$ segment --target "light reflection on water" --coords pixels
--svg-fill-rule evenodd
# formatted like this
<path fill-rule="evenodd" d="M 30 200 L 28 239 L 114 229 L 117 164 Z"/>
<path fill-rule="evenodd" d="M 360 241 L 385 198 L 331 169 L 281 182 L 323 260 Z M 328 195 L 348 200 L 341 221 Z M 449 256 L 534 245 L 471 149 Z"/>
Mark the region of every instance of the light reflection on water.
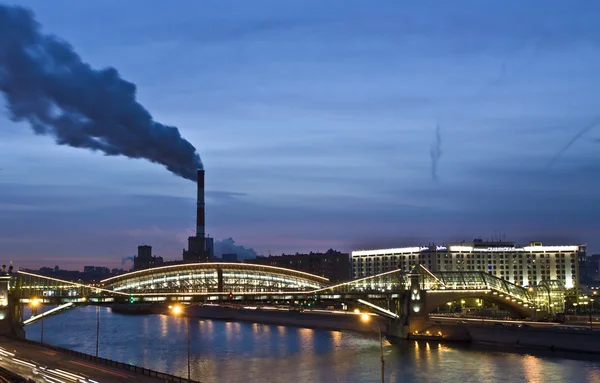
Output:
<path fill-rule="evenodd" d="M 338 382 L 359 383 L 380 381 L 379 340 L 375 337 L 347 332 L 340 332 L 238 322 L 211 321 L 189 318 L 191 345 L 192 377 L 205 383 L 222 382 L 232 383 L 265 382 Z M 590 358 L 577 360 L 573 354 L 567 355 L 550 354 L 539 356 L 434 343 L 407 341 L 400 346 L 384 343 L 386 382 L 563 382 L 568 381 L 587 382 L 600 381 L 600 361 Z M 187 376 L 187 319 L 160 315 L 132 316 L 114 314 L 107 308 L 100 308 L 100 356 L 182 376 Z M 46 319 L 44 326 L 44 341 L 55 345 L 94 354 L 96 337 L 96 307 L 83 307 Z M 40 340 L 40 322 L 26 328 L 28 339 Z"/>

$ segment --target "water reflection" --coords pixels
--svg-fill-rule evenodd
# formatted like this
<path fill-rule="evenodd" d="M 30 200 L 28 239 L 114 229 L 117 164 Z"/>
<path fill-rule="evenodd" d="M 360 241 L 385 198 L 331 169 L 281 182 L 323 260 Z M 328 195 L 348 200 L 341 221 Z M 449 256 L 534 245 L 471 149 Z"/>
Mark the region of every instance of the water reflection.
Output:
<path fill-rule="evenodd" d="M 100 356 L 164 371 L 187 377 L 187 322 L 190 327 L 192 376 L 205 383 L 222 382 L 338 382 L 357 383 L 380 381 L 379 337 L 346 332 L 329 331 L 239 322 L 226 322 L 156 315 L 148 316 L 129 316 L 112 313 L 108 308 L 102 308 L 100 312 Z M 600 363 L 596 360 L 582 360 L 564 359 L 556 354 L 533 356 L 501 351 L 417 341 L 407 341 L 397 346 L 384 342 L 386 382 L 532 382 L 597 381 L 600 376 Z M 94 307 L 84 307 L 45 320 L 44 340 L 50 343 L 93 354 L 95 350 L 95 328 L 96 312 Z M 27 338 L 39 340 L 39 323 L 27 327 Z"/>

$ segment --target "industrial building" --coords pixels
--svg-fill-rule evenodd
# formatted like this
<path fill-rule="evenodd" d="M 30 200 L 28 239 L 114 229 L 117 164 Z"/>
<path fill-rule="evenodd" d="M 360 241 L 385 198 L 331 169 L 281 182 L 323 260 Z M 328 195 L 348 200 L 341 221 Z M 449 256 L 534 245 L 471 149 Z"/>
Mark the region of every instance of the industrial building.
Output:
<path fill-rule="evenodd" d="M 135 271 L 160 266 L 163 264 L 163 257 L 152 256 L 152 247 L 147 245 L 138 246 L 138 255 L 134 257 L 133 264 L 133 268 Z"/>
<path fill-rule="evenodd" d="M 352 252 L 352 273 L 354 278 L 360 278 L 400 268 L 407 272 L 420 263 L 432 271 L 484 271 L 515 284 L 523 286 L 537 286 L 543 281 L 559 281 L 568 289 L 579 286 L 579 259 L 586 256 L 586 245 L 545 246 L 540 242 L 530 242 L 528 246 L 518 246 L 513 242 L 487 242 L 477 238 L 473 242 L 439 246 L 421 246 L 374 250 L 361 250 Z"/>
<path fill-rule="evenodd" d="M 204 191 L 205 171 L 200 168 L 197 172 L 197 199 L 196 222 L 196 235 L 194 236 L 188 237 L 188 249 L 183 251 L 183 263 L 206 262 L 211 261 L 214 257 L 214 242 L 212 238 L 206 237 L 205 230 L 205 195 Z"/>
<path fill-rule="evenodd" d="M 327 278 L 332 282 L 348 281 L 351 277 L 350 268 L 350 259 L 349 254 L 330 249 L 324 253 L 315 253 L 287 255 L 283 254 L 280 256 L 270 256 L 266 257 L 260 256 L 253 259 L 249 259 L 244 261 L 246 263 L 281 267 L 321 276 Z"/>

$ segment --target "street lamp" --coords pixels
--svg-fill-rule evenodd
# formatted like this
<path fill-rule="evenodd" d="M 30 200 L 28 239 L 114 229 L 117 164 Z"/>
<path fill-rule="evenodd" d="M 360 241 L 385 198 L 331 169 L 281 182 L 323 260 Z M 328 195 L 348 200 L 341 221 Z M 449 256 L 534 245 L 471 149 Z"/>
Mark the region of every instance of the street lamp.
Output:
<path fill-rule="evenodd" d="M 31 304 L 33 312 L 33 315 L 37 315 L 37 308 L 40 304 L 40 302 L 37 298 L 33 298 L 35 299 L 32 299 Z M 40 343 L 43 344 L 44 324 L 44 317 L 42 312 L 41 323 L 41 334 Z"/>
<path fill-rule="evenodd" d="M 191 377 L 190 358 L 190 335 L 189 320 L 186 320 L 187 338 L 187 359 L 188 377 L 188 381 L 192 382 L 191 381 Z M 171 311 L 174 315 L 178 316 L 182 314 L 183 313 L 183 309 L 180 305 L 176 305 L 174 306 L 170 306 Z"/>
<path fill-rule="evenodd" d="M 377 325 L 377 327 L 379 336 L 380 344 L 380 348 L 381 370 L 381 383 L 385 383 L 385 373 L 384 375 L 385 368 L 385 364 L 383 352 L 383 339 L 381 329 L 381 324 L 378 320 Z M 366 323 L 370 321 L 370 315 L 363 313 L 361 316 L 361 321 L 365 322 Z"/>

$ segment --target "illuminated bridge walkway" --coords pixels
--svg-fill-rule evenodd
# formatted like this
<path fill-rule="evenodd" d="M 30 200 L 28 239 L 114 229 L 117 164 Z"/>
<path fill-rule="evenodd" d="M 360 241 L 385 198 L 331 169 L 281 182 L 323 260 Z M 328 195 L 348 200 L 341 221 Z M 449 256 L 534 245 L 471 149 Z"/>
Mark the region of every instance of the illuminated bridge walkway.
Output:
<path fill-rule="evenodd" d="M 326 278 L 293 270 L 269 266 L 235 263 L 194 263 L 161 267 L 132 272 L 107 279 L 94 286 L 66 281 L 21 271 L 15 274 L 10 291 L 20 305 L 37 304 L 56 305 L 65 308 L 80 304 L 170 302 L 172 301 L 197 302 L 264 303 L 278 301 L 337 301 L 367 308 L 391 319 L 406 318 L 418 302 L 420 315 L 427 314 L 451 301 L 467 298 L 479 298 L 493 302 L 524 317 L 531 315 L 536 308 L 536 297 L 529 290 L 483 272 L 432 272 L 420 265 L 409 274 L 396 270 L 332 286 Z"/>

